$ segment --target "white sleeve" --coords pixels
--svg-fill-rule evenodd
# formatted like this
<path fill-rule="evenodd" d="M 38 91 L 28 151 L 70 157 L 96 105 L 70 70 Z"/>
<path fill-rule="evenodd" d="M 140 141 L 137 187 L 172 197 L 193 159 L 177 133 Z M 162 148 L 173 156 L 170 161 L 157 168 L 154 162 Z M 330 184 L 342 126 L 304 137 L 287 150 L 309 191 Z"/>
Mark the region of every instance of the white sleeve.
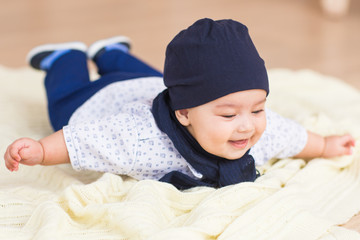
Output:
<path fill-rule="evenodd" d="M 301 152 L 305 146 L 308 138 L 307 132 L 305 128 L 296 122 L 290 119 L 285 118 L 274 112 L 266 108 L 266 115 L 267 125 L 265 130 L 262 136 L 258 142 L 251 149 L 250 153 L 254 158 L 257 165 L 261 165 L 272 158 L 283 158 L 292 157 Z"/>
<path fill-rule="evenodd" d="M 66 126 L 63 129 L 64 136 L 70 159 L 72 165 L 75 170 L 90 170 L 104 172 L 110 172 L 116 174 L 128 174 L 133 167 L 136 153 L 137 137 L 137 130 L 136 125 L 130 114 L 123 113 L 97 120 L 92 120 L 89 122 L 81 122 Z"/>

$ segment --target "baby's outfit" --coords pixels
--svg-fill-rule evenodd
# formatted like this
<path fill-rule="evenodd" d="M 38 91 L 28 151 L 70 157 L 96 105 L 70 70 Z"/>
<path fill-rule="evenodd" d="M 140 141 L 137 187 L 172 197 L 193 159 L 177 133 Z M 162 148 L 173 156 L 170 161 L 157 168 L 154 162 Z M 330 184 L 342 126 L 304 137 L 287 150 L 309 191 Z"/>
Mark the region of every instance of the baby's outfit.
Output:
<path fill-rule="evenodd" d="M 158 128 L 151 111 L 153 99 L 165 88 L 162 77 L 160 73 L 128 53 L 120 51 L 115 51 L 108 53 L 111 58 L 104 56 L 97 61 L 101 77 L 94 81 L 90 81 L 86 63 L 86 55 L 79 51 L 70 51 L 53 63 L 46 76 L 45 85 L 48 93 L 50 118 L 55 129 L 64 124 L 63 131 L 72 166 L 76 170 L 90 170 L 130 176 L 140 180 L 145 179 L 153 179 L 158 180 L 168 173 L 174 171 L 178 171 L 193 178 L 201 178 L 202 174 L 195 170 L 181 155 L 174 146 L 169 137 Z M 249 150 L 257 165 L 263 164 L 271 158 L 281 158 L 294 156 L 302 150 L 307 140 L 307 134 L 304 128 L 290 119 L 284 118 L 266 108 L 267 128 L 259 141 Z M 119 59 L 127 59 L 136 62 L 137 66 L 131 65 L 126 66 Z M 106 71 L 101 66 L 109 67 Z"/>
<path fill-rule="evenodd" d="M 163 89 L 162 78 L 154 77 L 140 78 L 114 83 L 106 87 L 93 96 L 74 113 L 70 120 L 69 125 L 64 127 L 64 135 L 73 168 L 77 170 L 90 170 L 104 172 L 109 172 L 131 176 L 137 179 L 159 179 L 169 172 L 178 171 L 193 177 L 202 178 L 201 174 L 191 167 L 179 153 L 167 135 L 159 130 L 151 113 L 152 99 Z M 251 148 L 250 153 L 254 158 L 257 165 L 261 165 L 272 158 L 282 158 L 294 156 L 304 148 L 307 140 L 307 134 L 305 129 L 294 121 L 285 118 L 266 108 L 267 127 L 259 141 Z"/>

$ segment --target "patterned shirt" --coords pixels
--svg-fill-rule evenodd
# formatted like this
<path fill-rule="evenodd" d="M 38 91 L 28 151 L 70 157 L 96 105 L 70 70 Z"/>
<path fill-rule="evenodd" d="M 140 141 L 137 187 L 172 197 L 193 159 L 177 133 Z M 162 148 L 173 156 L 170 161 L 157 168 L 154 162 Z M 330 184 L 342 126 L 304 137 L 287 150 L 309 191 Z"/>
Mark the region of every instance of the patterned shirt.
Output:
<path fill-rule="evenodd" d="M 146 77 L 118 82 L 108 85 L 98 92 L 75 111 L 70 120 L 68 126 L 63 127 L 64 135 L 72 166 L 76 170 L 90 170 L 131 176 L 137 179 L 159 179 L 169 172 L 178 171 L 196 178 L 202 178 L 201 174 L 191 167 L 174 146 L 169 137 L 158 128 L 151 112 L 152 101 L 158 93 L 165 89 L 162 78 L 156 77 Z M 294 156 L 304 148 L 307 140 L 307 133 L 305 129 L 294 121 L 284 118 L 266 108 L 267 126 L 260 140 L 251 148 L 250 153 L 254 158 L 257 165 L 263 164 L 271 158 L 281 158 Z"/>

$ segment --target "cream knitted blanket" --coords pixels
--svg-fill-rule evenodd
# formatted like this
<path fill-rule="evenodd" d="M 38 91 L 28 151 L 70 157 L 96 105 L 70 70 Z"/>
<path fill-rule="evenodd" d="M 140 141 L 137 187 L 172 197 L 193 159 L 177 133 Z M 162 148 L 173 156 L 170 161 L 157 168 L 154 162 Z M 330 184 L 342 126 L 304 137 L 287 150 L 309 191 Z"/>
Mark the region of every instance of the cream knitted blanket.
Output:
<path fill-rule="evenodd" d="M 275 69 L 269 71 L 269 75 L 271 88 L 268 105 L 272 109 L 303 124 L 307 128 L 321 134 L 329 134 L 351 132 L 357 140 L 353 155 L 329 160 L 317 159 L 305 164 L 303 160 L 285 159 L 264 166 L 260 169 L 265 174 L 254 183 L 244 183 L 216 190 L 209 188 L 199 188 L 181 192 L 170 185 L 154 181 L 137 181 L 116 175 L 87 172 L 80 173 L 73 171 L 69 165 L 45 167 L 39 166 L 33 167 L 21 166 L 19 172 L 9 173 L 1 163 L 0 172 L 0 239 L 173 239 L 297 239 L 301 240 L 322 239 L 360 239 L 360 233 L 336 226 L 347 221 L 360 210 L 360 92 L 336 79 L 307 70 L 297 71 Z M 18 137 L 26 136 L 38 139 L 52 132 L 47 117 L 45 95 L 42 84 L 43 74 L 29 69 L 9 69 L 0 67 L 0 149 L 2 155 L 8 144 Z"/>

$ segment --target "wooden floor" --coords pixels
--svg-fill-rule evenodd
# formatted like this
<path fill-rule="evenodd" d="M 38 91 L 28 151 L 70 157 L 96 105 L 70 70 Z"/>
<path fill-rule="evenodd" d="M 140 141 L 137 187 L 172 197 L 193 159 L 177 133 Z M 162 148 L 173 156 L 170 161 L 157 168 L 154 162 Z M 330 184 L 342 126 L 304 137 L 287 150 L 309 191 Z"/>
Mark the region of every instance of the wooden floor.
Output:
<path fill-rule="evenodd" d="M 207 17 L 216 19 L 231 18 L 242 22 L 249 27 L 251 36 L 260 54 L 264 59 L 268 68 L 312 69 L 324 74 L 337 77 L 354 86 L 360 90 L 360 1 L 352 0 L 348 14 L 342 17 L 335 18 L 324 14 L 318 0 L 192 0 L 63 0 L 0 0 L 0 65 L 16 68 L 26 66 L 25 57 L 28 51 L 34 46 L 39 44 L 79 40 L 89 44 L 96 40 L 121 34 L 131 37 L 133 44 L 133 53 L 152 65 L 161 70 L 163 66 L 165 47 L 174 35 L 200 18 Z M 360 217 L 353 219 L 347 226 L 360 231 Z"/>
<path fill-rule="evenodd" d="M 133 41 L 133 52 L 137 55 L 161 70 L 163 66 L 165 48 L 170 39 L 179 31 L 193 23 L 196 19 L 207 17 L 216 19 L 231 18 L 241 21 L 248 26 L 253 39 L 268 68 L 282 67 L 294 69 L 310 68 L 321 73 L 338 77 L 360 89 L 360 1 L 356 0 L 351 1 L 349 13 L 341 18 L 331 18 L 324 14 L 318 1 L 314 0 L 195 0 L 188 1 L 170 0 L 60 0 L 1 0 L 0 7 L 0 64 L 12 67 L 26 66 L 25 57 L 28 51 L 36 45 L 46 43 L 79 40 L 89 44 L 96 40 L 121 34 L 130 36 Z"/>

